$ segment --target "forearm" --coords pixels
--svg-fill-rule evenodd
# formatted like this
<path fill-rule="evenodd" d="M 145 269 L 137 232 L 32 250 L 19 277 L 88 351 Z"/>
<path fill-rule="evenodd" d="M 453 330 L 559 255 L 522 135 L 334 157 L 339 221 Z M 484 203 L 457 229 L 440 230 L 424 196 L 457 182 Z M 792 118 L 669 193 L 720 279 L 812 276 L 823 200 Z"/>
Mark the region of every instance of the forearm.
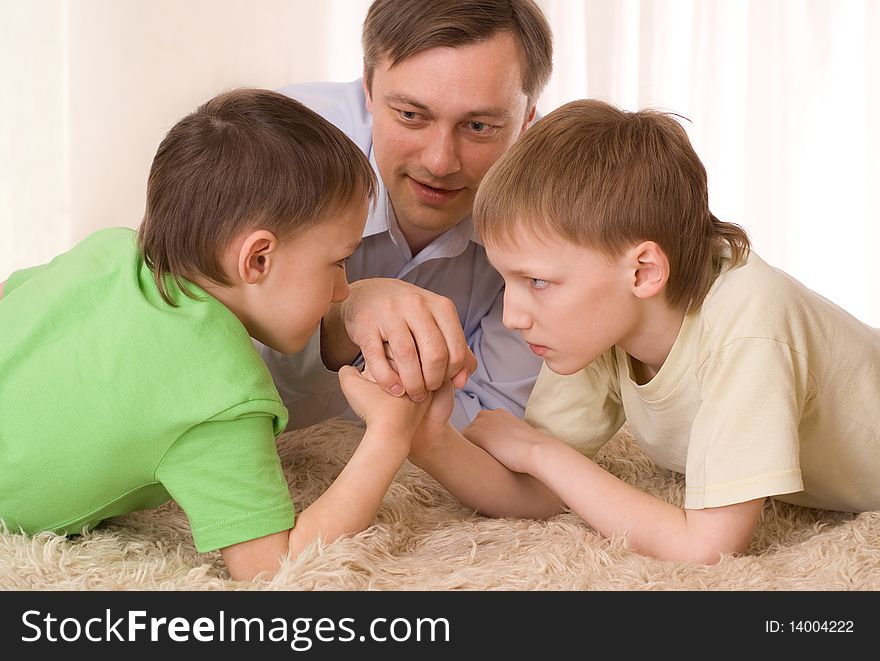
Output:
<path fill-rule="evenodd" d="M 533 475 L 549 487 L 575 512 L 605 537 L 626 536 L 632 549 L 642 554 L 667 560 L 706 563 L 718 562 L 721 554 L 740 552 L 747 548 L 757 517 L 757 510 L 753 507 L 746 513 L 754 519 L 744 521 L 739 513 L 743 504 L 730 507 L 738 511 L 725 521 L 725 508 L 714 508 L 712 525 L 707 525 L 706 511 L 684 510 L 631 486 L 609 473 L 569 446 L 555 439 L 536 445 Z"/>
<path fill-rule="evenodd" d="M 322 320 L 320 333 L 321 355 L 324 364 L 328 369 L 336 371 L 341 367 L 352 363 L 360 352 L 360 348 L 349 337 L 345 327 L 343 312 L 343 303 L 334 303 Z"/>
<path fill-rule="evenodd" d="M 340 537 L 362 531 L 372 523 L 385 494 L 405 458 L 405 446 L 388 437 L 392 432 L 387 433 L 379 428 L 368 428 L 356 451 L 335 481 L 318 499 L 297 516 L 296 524 L 289 534 L 289 554 L 294 557 L 318 538 L 325 542 L 330 542 Z"/>
<path fill-rule="evenodd" d="M 491 516 L 513 516 L 533 518 L 545 518 L 559 513 L 564 505 L 551 490 L 532 476 L 511 471 L 484 450 L 472 443 L 448 424 L 441 439 L 430 447 L 411 452 L 409 458 L 411 462 L 431 475 L 464 505 Z"/>

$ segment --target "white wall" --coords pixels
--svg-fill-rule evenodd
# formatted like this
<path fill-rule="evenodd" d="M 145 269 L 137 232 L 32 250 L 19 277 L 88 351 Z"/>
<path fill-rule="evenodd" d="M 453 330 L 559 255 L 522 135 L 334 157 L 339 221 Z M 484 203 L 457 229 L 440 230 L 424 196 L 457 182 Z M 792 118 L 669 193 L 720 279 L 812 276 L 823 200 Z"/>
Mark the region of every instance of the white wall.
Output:
<path fill-rule="evenodd" d="M 880 326 L 880 281 L 873 267 L 880 229 L 880 0 L 538 0 L 553 27 L 556 49 L 554 75 L 538 106 L 545 113 L 567 100 L 589 96 L 604 98 L 631 110 L 648 104 L 674 110 L 693 120 L 687 129 L 708 170 L 712 208 L 721 219 L 744 224 L 762 256 L 874 326 Z M 351 80 L 361 73 L 360 28 L 370 0 L 0 0 L 0 282 L 18 268 L 45 262 L 95 229 L 115 225 L 137 227 L 143 212 L 145 185 L 151 159 L 163 135 L 178 119 L 215 94 L 232 86 L 251 85 L 272 88 L 304 80 Z"/>
<path fill-rule="evenodd" d="M 539 0 L 554 28 L 556 47 L 554 75 L 543 98 L 547 108 L 584 96 L 604 98 L 630 111 L 647 106 L 675 111 L 692 121 L 683 123 L 708 171 L 710 207 L 720 219 L 741 224 L 747 229 L 757 252 L 768 262 L 784 270 L 871 325 L 880 327 L 880 281 L 874 267 L 880 234 L 880 3 L 876 0 Z"/>
<path fill-rule="evenodd" d="M 142 217 L 148 169 L 161 138 L 176 121 L 215 94 L 227 88 L 246 85 L 275 88 L 294 81 L 356 78 L 361 69 L 359 35 L 362 18 L 369 3 L 356 0 L 311 1 L 301 0 L 79 0 L 0 0 L 0 282 L 18 268 L 45 262 L 96 229 L 116 225 L 136 227 Z"/>
<path fill-rule="evenodd" d="M 69 216 L 67 174 L 69 161 L 65 142 L 68 118 L 64 101 L 66 48 L 63 7 L 61 0 L 27 3 L 2 0 L 0 7 L 0 281 L 16 268 L 42 262 L 70 245 L 70 233 L 65 219 Z"/>

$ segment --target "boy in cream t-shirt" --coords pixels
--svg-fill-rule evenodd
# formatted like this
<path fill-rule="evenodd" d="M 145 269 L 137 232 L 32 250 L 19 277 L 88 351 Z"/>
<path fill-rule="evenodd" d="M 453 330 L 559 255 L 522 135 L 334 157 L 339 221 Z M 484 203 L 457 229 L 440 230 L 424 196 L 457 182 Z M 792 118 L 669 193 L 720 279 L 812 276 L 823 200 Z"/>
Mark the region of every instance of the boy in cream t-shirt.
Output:
<path fill-rule="evenodd" d="M 545 362 L 522 421 L 501 411 L 483 412 L 463 433 L 477 448 L 470 448 L 449 429 L 434 439 L 420 438 L 411 455 L 417 463 L 447 466 L 441 481 L 464 501 L 491 514 L 549 516 L 568 506 L 602 534 L 626 536 L 635 551 L 665 559 L 714 563 L 723 554 L 747 551 L 767 496 L 809 507 L 858 512 L 880 509 L 880 333 L 757 257 L 741 227 L 719 221 L 709 212 L 706 173 L 681 126 L 669 115 L 650 111 L 627 113 L 599 101 L 576 101 L 549 114 L 488 172 L 476 199 L 475 220 L 491 261 L 505 279 L 504 324 L 518 331 Z M 645 453 L 659 465 L 686 475 L 684 509 L 634 489 L 589 460 L 626 422 Z M 493 498 L 467 481 L 469 471 L 501 486 Z M 454 470 L 466 455 L 469 467 Z"/>

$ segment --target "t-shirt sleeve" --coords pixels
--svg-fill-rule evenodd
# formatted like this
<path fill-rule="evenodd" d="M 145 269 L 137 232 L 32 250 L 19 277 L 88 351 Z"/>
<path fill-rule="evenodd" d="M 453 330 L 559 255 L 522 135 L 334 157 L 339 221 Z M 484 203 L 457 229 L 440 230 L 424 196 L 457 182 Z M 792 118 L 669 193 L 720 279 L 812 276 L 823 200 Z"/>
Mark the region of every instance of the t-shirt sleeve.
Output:
<path fill-rule="evenodd" d="M 276 449 L 272 415 L 254 414 L 229 420 L 217 420 L 201 423 L 176 440 L 162 460 L 157 470 L 157 478 L 189 518 L 197 551 L 205 552 L 290 529 L 294 524 L 294 509 Z"/>
<path fill-rule="evenodd" d="M 12 273 L 7 280 L 4 286 L 4 297 L 33 277 L 48 268 L 50 264 L 41 265 L 19 270 Z"/>
<path fill-rule="evenodd" d="M 740 338 L 714 352 L 701 370 L 700 381 L 701 402 L 692 425 L 686 465 L 685 508 L 694 509 L 725 506 L 758 498 L 802 491 L 803 485 L 799 461 L 799 421 L 806 402 L 814 390 L 814 382 L 808 372 L 806 358 L 794 351 L 785 343 L 763 338 Z"/>
<path fill-rule="evenodd" d="M 613 352 L 608 352 L 585 368 L 571 375 L 558 375 L 543 365 L 526 407 L 525 420 L 538 430 L 564 441 L 588 457 L 593 458 L 597 452 L 623 425 L 625 418 L 613 366 Z"/>

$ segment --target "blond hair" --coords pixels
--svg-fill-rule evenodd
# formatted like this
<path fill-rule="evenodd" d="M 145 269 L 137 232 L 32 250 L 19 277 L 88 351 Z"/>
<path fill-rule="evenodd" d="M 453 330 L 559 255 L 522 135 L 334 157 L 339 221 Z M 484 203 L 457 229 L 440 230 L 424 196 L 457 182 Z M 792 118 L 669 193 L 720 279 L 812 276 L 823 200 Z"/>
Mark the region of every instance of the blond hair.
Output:
<path fill-rule="evenodd" d="M 564 105 L 538 121 L 489 171 L 478 188 L 473 211 L 476 230 L 486 243 L 508 244 L 517 242 L 516 230 L 525 227 L 540 236 L 555 235 L 579 245 L 596 249 L 615 257 L 646 239 L 657 243 L 669 259 L 670 273 L 665 293 L 668 306 L 698 308 L 716 276 L 723 255 L 730 249 L 732 266 L 746 259 L 751 245 L 745 231 L 737 225 L 719 221 L 709 210 L 706 172 L 681 125 L 671 114 L 653 110 L 626 112 L 599 100 L 579 100 Z"/>

